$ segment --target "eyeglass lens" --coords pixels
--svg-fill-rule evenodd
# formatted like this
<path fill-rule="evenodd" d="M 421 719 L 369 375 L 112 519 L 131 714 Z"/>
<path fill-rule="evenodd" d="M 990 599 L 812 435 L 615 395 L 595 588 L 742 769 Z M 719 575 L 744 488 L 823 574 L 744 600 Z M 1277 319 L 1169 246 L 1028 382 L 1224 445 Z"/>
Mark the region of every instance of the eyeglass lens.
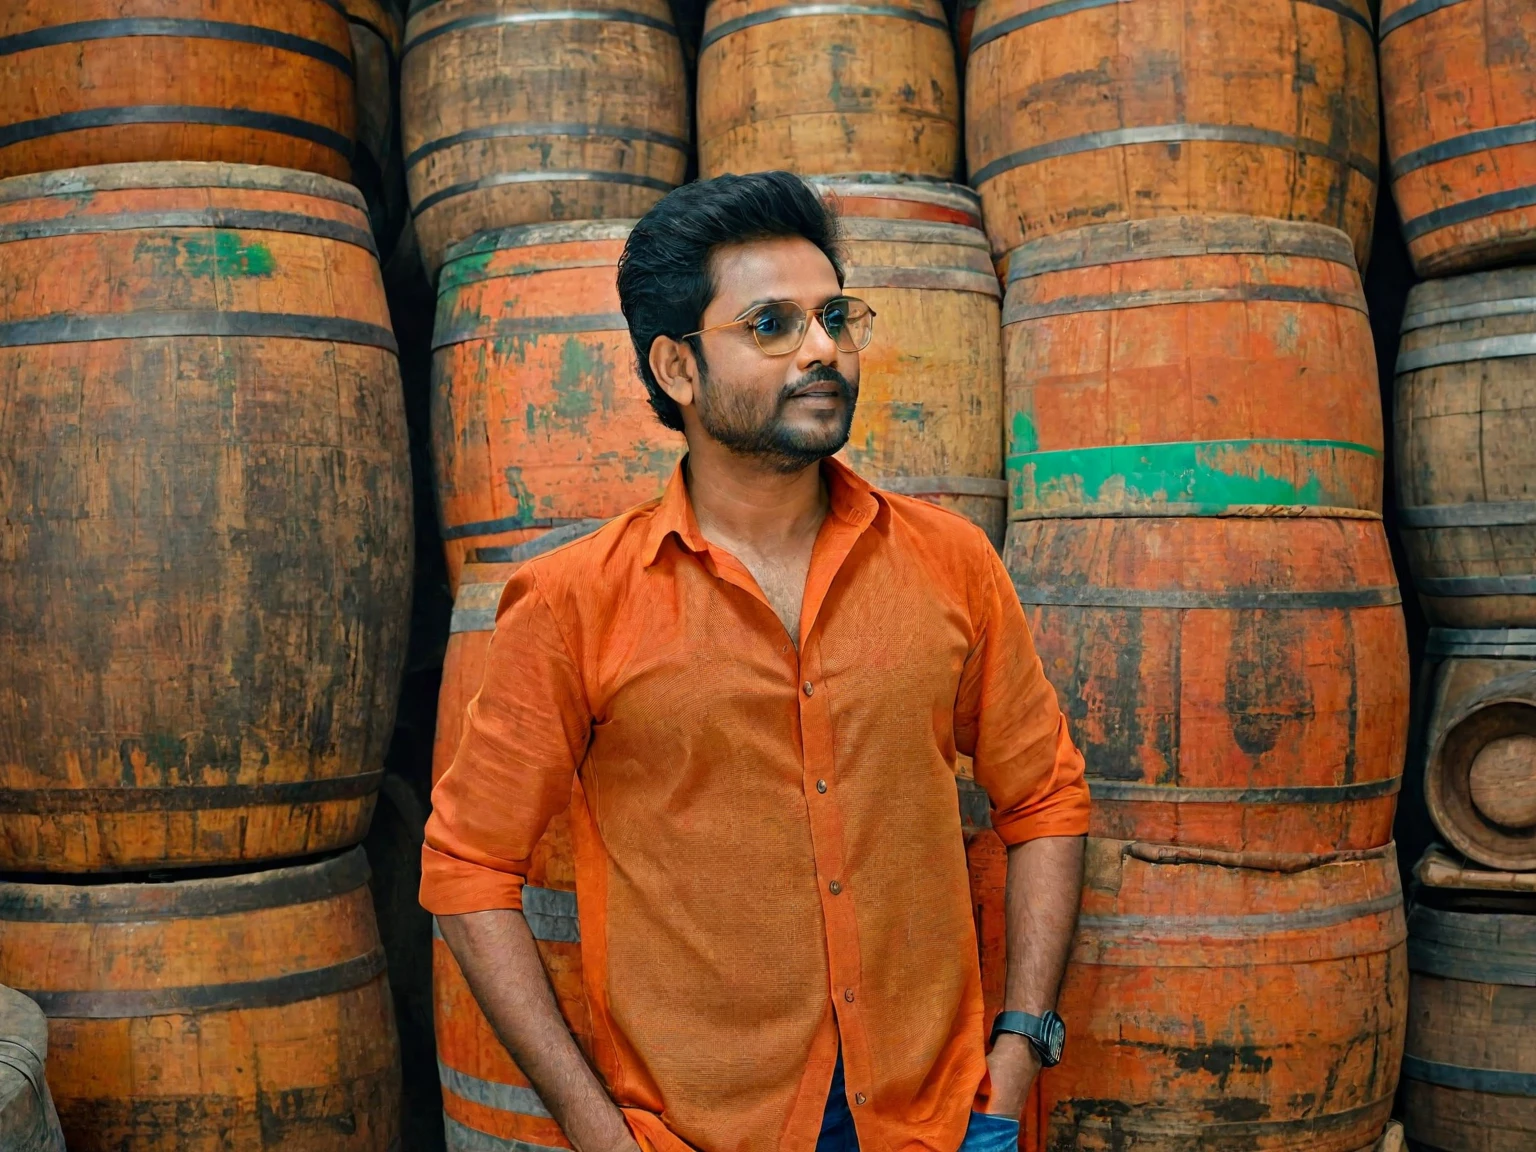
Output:
<path fill-rule="evenodd" d="M 803 342 L 809 321 L 808 313 L 796 303 L 786 301 L 764 305 L 748 318 L 748 324 L 759 347 L 768 355 L 783 355 L 797 350 Z M 849 297 L 840 297 L 830 301 L 818 310 L 821 323 L 838 348 L 847 352 L 861 351 L 871 340 L 874 314 L 865 302 Z"/>

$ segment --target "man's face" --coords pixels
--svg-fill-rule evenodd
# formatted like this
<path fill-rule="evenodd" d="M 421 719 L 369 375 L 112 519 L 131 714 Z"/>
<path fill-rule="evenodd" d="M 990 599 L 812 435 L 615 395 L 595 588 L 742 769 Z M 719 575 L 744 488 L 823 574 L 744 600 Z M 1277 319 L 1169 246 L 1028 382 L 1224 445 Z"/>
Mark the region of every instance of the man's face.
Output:
<path fill-rule="evenodd" d="M 737 453 L 753 456 L 784 472 L 795 472 L 838 451 L 847 442 L 858 394 L 859 353 L 840 350 L 817 319 L 811 317 L 801 346 L 793 353 L 771 357 L 761 350 L 749 325 L 739 324 L 705 333 L 693 406 L 703 431 Z M 717 293 L 700 320 L 701 329 L 725 324 L 768 302 L 791 301 L 810 311 L 843 294 L 832 264 L 815 245 L 801 237 L 781 237 L 718 249 L 711 259 Z"/>

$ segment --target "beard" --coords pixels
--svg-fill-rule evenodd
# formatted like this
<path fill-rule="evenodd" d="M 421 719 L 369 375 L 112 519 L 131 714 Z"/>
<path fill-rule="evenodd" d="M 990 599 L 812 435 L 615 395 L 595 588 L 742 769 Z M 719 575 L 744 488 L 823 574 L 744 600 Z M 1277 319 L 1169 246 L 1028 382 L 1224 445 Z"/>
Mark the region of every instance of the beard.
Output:
<path fill-rule="evenodd" d="M 780 392 L 771 409 L 765 412 L 748 393 L 718 390 L 701 355 L 699 359 L 700 380 L 695 403 L 701 426 L 713 438 L 738 455 L 752 457 L 778 472 L 795 473 L 839 451 L 848 441 L 859 389 L 832 365 L 820 365 L 787 386 Z M 796 394 L 815 384 L 833 384 L 842 403 L 842 414 L 812 428 L 796 428 L 786 421 L 786 409 Z"/>

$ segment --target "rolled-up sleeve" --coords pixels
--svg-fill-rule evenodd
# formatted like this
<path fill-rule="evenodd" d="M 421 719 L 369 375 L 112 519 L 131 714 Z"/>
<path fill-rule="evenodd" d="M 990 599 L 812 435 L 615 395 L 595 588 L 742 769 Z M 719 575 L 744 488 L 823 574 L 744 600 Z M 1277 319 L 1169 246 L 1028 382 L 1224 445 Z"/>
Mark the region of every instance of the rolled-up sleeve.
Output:
<path fill-rule="evenodd" d="M 1071 739 L 1054 690 L 1046 678 L 1009 575 L 989 545 L 982 563 L 986 568 L 976 593 L 978 634 L 962 673 L 955 716 L 957 750 L 973 757 L 975 780 L 990 796 L 993 829 L 1008 846 L 1045 836 L 1083 835 L 1088 831 L 1090 801 L 1082 756 Z"/>
<path fill-rule="evenodd" d="M 495 630 L 489 645 L 481 690 L 468 706 L 464 734 L 453 763 L 433 788 L 433 811 L 427 823 L 422 858 L 421 905 L 435 915 L 453 915 L 493 909 L 517 909 L 533 851 L 552 817 L 569 804 L 574 774 L 587 749 L 591 724 L 580 673 L 561 627 L 531 567 L 524 567 L 510 579 L 501 599 Z"/>

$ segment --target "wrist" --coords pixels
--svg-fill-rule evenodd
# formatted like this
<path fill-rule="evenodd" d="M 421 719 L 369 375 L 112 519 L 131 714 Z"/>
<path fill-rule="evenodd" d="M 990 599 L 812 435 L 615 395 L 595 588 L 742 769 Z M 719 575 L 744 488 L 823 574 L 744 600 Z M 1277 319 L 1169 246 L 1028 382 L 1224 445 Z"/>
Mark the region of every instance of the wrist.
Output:
<path fill-rule="evenodd" d="M 987 1109 L 989 1113 L 1019 1118 L 1029 1089 L 1042 1067 L 1040 1056 L 1026 1038 L 1009 1033 L 999 1035 L 987 1058 L 991 1089 Z"/>

